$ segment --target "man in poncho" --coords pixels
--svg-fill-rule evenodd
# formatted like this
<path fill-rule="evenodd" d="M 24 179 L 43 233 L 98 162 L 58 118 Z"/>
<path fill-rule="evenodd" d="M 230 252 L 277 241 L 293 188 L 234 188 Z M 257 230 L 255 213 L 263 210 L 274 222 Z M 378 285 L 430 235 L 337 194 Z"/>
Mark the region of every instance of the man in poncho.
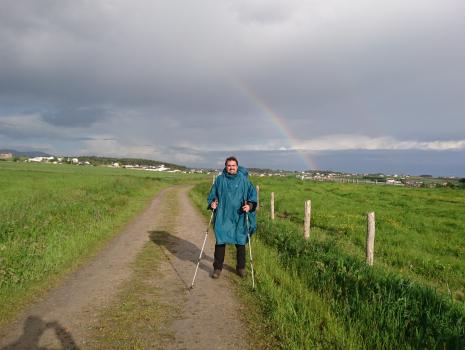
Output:
<path fill-rule="evenodd" d="M 225 167 L 221 175 L 216 178 L 208 197 L 208 204 L 209 208 L 215 210 L 214 221 L 214 229 L 216 241 L 213 266 L 214 270 L 212 277 L 217 279 L 220 275 L 223 267 L 226 244 L 235 244 L 237 261 L 236 266 L 236 271 L 240 277 L 245 277 L 245 246 L 248 241 L 248 233 L 251 234 L 256 231 L 256 220 L 255 211 L 257 204 L 257 194 L 255 188 L 248 179 L 248 172 L 245 168 L 238 166 L 238 160 L 234 157 L 228 157 L 225 162 Z"/>

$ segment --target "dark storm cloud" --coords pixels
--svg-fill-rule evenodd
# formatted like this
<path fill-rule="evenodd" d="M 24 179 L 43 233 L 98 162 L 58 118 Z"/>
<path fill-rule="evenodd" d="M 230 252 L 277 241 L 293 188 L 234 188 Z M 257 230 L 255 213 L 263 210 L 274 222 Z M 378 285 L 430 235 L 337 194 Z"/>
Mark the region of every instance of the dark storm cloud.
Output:
<path fill-rule="evenodd" d="M 50 124 L 57 126 L 84 127 L 88 127 L 93 125 L 97 120 L 102 121 L 106 117 L 108 113 L 105 109 L 97 107 L 69 107 L 53 112 L 47 112 L 40 117 L 45 121 Z"/>
<path fill-rule="evenodd" d="M 250 85 L 281 115 L 295 121 L 295 132 L 303 138 L 310 132 L 310 136 L 343 132 L 363 132 L 379 134 L 386 133 L 408 137 L 417 136 L 430 137 L 437 133 L 452 133 L 460 129 L 463 135 L 462 111 L 465 107 L 465 46 L 459 44 L 465 21 L 458 17 L 445 24 L 440 37 L 431 29 L 412 34 L 407 32 L 404 36 L 394 33 L 379 33 L 385 36 L 365 43 L 356 53 L 354 47 L 342 54 L 340 46 L 329 47 L 317 53 L 303 47 L 298 54 L 268 62 L 271 67 L 258 70 L 253 77 L 249 77 Z M 309 128 L 298 128 L 305 119 L 309 124 Z M 323 33 L 329 43 L 336 39 Z M 280 82 L 270 85 L 270 81 Z M 450 38 L 444 41 L 443 36 Z"/>
<path fill-rule="evenodd" d="M 201 41 L 202 30 L 207 28 L 199 28 L 199 33 L 191 32 L 192 38 L 186 37 L 183 31 L 179 32 L 177 25 L 164 18 L 164 14 L 173 10 L 167 5 L 138 1 L 131 5 L 120 2 L 113 7 L 111 2 L 90 2 L 50 1 L 39 4 L 32 2 L 9 2 L 8 7 L 4 2 L 0 27 L 1 31 L 2 60 L 8 64 L 0 66 L 0 92 L 4 95 L 22 95 L 26 101 L 30 96 L 38 96 L 51 104 L 66 103 L 77 105 L 92 104 L 110 104 L 124 106 L 156 106 L 163 113 L 182 118 L 187 113 L 209 114 L 224 111 L 241 110 L 241 104 L 228 88 L 229 83 L 224 79 L 224 70 L 220 62 L 213 64 L 220 54 L 213 51 L 196 53 L 197 44 L 190 42 L 190 39 Z M 179 21 L 189 14 L 177 10 L 170 15 L 179 16 Z M 146 6 L 147 14 L 138 12 Z M 198 19 L 189 25 L 196 26 Z"/>
<path fill-rule="evenodd" d="M 465 27 L 465 4 L 459 0 L 395 1 L 381 3 L 364 0 L 349 3 L 341 0 L 319 1 L 224 1 L 202 0 L 194 2 L 175 0 L 169 2 L 136 0 L 76 1 L 64 0 L 28 1 L 0 2 L 0 115 L 2 142 L 13 142 L 14 137 L 21 137 L 25 144 L 29 138 L 66 134 L 70 141 L 61 149 L 76 149 L 88 152 L 124 152 L 135 156 L 158 157 L 164 154 L 194 162 L 209 159 L 212 150 L 262 149 L 247 160 L 267 163 L 279 159 L 276 167 L 306 167 L 298 157 L 267 153 L 282 148 L 296 148 L 288 134 L 303 142 L 322 139 L 326 136 L 345 134 L 346 149 L 359 147 L 358 136 L 374 139 L 366 145 L 379 145 L 378 138 L 390 138 L 389 149 L 396 149 L 394 142 L 408 142 L 416 147 L 425 147 L 438 140 L 453 141 L 459 146 L 465 134 L 465 125 L 462 120 L 465 107 L 465 47 L 462 38 Z M 325 145 L 318 144 L 319 149 L 330 150 L 332 137 Z M 280 119 L 281 126 L 277 124 L 270 112 Z M 60 141 L 53 144 L 60 153 Z"/>

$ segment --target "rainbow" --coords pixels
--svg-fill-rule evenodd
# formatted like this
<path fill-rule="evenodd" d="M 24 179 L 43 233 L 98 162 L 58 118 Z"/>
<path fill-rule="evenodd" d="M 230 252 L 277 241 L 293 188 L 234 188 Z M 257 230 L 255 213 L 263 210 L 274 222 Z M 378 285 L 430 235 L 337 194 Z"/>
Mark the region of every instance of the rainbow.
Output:
<path fill-rule="evenodd" d="M 260 109 L 276 128 L 287 140 L 289 148 L 297 152 L 309 169 L 318 169 L 317 165 L 310 157 L 309 153 L 301 148 L 302 141 L 295 136 L 292 130 L 287 126 L 285 118 L 281 116 L 277 113 L 250 88 L 244 82 L 237 78 L 231 78 L 232 81 L 247 98 L 256 106 Z"/>

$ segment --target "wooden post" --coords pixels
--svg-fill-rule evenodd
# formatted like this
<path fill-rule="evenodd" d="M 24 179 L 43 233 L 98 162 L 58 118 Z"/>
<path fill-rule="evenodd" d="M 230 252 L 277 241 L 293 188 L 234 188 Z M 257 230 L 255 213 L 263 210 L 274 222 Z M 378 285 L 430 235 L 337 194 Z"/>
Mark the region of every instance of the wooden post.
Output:
<path fill-rule="evenodd" d="M 370 211 L 367 215 L 367 228 L 366 249 L 366 261 L 368 265 L 372 266 L 374 261 L 374 251 L 375 229 L 375 213 Z"/>
<path fill-rule="evenodd" d="M 257 199 L 257 203 L 256 210 L 260 209 L 259 208 L 259 195 L 260 191 L 259 193 L 260 190 L 259 185 L 256 185 Z"/>
<path fill-rule="evenodd" d="M 306 200 L 305 203 L 305 208 L 304 227 L 304 239 L 308 240 L 310 236 L 310 232 L 311 212 L 311 200 Z"/>
<path fill-rule="evenodd" d="M 216 175 L 217 174 L 213 174 L 212 179 L 212 184 L 214 184 L 215 183 Z"/>
<path fill-rule="evenodd" d="M 275 219 L 274 210 L 274 192 L 271 192 L 271 199 L 270 203 L 271 207 L 271 219 L 273 220 Z"/>

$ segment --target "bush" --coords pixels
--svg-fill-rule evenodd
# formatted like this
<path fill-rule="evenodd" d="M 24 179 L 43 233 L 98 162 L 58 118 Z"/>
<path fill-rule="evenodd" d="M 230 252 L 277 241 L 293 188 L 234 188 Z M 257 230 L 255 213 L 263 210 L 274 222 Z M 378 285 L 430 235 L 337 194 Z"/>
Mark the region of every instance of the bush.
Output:
<path fill-rule="evenodd" d="M 465 178 L 461 178 L 459 181 L 459 185 L 461 188 L 465 188 Z"/>

